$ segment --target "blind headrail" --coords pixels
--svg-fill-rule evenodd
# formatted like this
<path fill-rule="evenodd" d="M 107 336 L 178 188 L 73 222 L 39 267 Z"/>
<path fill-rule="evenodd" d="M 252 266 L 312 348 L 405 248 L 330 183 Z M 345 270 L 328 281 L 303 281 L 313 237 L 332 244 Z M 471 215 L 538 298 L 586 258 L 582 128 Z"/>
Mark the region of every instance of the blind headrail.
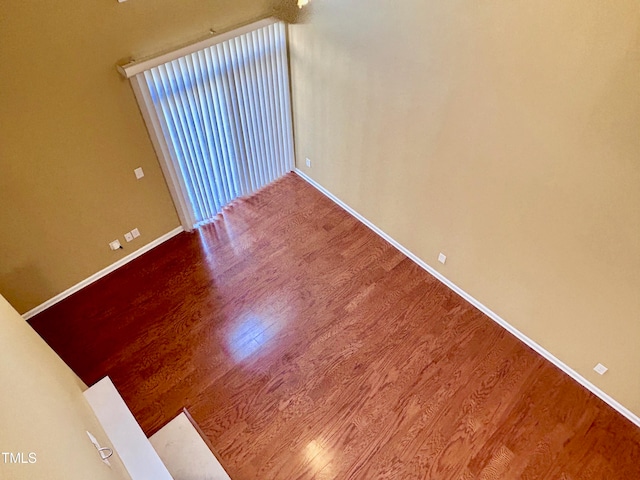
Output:
<path fill-rule="evenodd" d="M 171 61 L 217 44 L 238 36 L 267 26 L 278 22 L 278 19 L 270 17 L 227 31 L 220 33 L 214 33 L 204 38 L 183 46 L 161 53 L 134 60 L 124 65 L 116 65 L 117 69 L 122 76 L 126 78 L 130 78 L 142 72 Z"/>

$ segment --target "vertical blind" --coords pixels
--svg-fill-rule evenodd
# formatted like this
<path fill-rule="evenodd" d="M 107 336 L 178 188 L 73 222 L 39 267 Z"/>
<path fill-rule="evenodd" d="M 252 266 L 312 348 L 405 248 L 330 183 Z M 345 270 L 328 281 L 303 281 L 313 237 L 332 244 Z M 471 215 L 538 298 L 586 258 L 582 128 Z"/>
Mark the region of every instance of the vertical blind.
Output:
<path fill-rule="evenodd" d="M 148 105 L 161 128 L 170 158 L 183 177 L 182 187 L 188 197 L 196 224 L 205 222 L 213 217 L 228 203 L 237 197 L 251 193 L 293 169 L 293 145 L 285 28 L 281 21 L 252 31 L 145 71 L 139 74 L 139 84 L 147 87 L 152 105 Z"/>

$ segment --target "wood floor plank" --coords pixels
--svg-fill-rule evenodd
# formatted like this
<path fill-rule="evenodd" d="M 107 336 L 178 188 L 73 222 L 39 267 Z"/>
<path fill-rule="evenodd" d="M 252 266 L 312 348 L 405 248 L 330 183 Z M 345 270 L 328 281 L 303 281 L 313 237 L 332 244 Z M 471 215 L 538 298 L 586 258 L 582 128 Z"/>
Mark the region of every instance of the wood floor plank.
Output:
<path fill-rule="evenodd" d="M 88 385 L 109 374 L 147 434 L 151 435 L 186 406 L 209 439 L 234 480 L 249 479 L 518 479 L 640 479 L 640 430 L 401 254 L 294 174 L 289 175 L 249 197 L 235 201 L 211 224 L 172 239 L 33 318 L 30 323 Z"/>

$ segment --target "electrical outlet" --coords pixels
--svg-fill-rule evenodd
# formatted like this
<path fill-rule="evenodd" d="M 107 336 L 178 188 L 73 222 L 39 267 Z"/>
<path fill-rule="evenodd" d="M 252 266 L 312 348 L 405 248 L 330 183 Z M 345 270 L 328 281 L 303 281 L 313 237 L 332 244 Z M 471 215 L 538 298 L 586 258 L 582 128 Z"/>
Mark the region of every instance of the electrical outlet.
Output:
<path fill-rule="evenodd" d="M 608 371 L 608 368 L 603 365 L 600 363 L 598 363 L 594 368 L 594 372 L 595 370 L 598 374 L 603 375 Z"/>
<path fill-rule="evenodd" d="M 309 168 L 311 168 L 311 160 L 308 158 L 306 158 L 306 166 Z"/>
<path fill-rule="evenodd" d="M 133 239 L 134 238 L 131 232 L 128 232 L 124 234 L 124 237 L 127 242 L 131 242 Z"/>
<path fill-rule="evenodd" d="M 115 240 L 109 243 L 109 245 L 110 249 L 115 251 L 116 250 L 121 249 L 122 247 L 119 241 L 120 240 Z"/>
<path fill-rule="evenodd" d="M 133 237 L 134 238 L 138 238 L 140 236 L 140 232 L 139 232 L 138 228 L 134 228 L 131 232 L 131 234 Z"/>
<path fill-rule="evenodd" d="M 438 261 L 442 264 L 445 264 L 447 256 L 441 252 L 438 257 Z"/>
<path fill-rule="evenodd" d="M 144 173 L 142 167 L 139 167 L 134 170 L 134 171 L 136 178 L 136 179 L 140 179 L 144 177 Z"/>

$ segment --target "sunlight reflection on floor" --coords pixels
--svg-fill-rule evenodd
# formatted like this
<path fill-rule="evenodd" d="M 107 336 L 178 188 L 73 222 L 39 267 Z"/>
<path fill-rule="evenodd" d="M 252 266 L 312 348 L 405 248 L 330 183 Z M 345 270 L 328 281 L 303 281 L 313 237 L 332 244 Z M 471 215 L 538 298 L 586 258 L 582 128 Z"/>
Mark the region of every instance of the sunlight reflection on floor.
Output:
<path fill-rule="evenodd" d="M 274 337 L 275 333 L 274 329 L 269 327 L 273 324 L 255 316 L 249 316 L 244 320 L 229 335 L 228 342 L 231 352 L 231 354 L 236 361 L 240 362 L 259 352 Z"/>

